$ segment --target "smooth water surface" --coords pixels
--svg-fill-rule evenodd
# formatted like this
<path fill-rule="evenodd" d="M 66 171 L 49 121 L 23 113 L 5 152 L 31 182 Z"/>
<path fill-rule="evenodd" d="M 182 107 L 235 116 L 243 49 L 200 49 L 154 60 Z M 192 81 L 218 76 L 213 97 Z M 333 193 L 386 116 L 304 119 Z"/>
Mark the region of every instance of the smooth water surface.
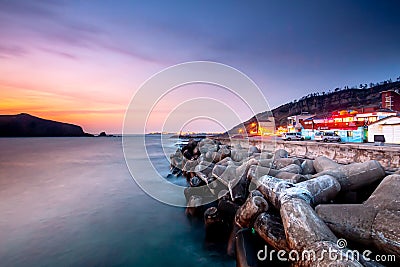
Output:
<path fill-rule="evenodd" d="M 134 182 L 126 166 L 122 151 L 121 138 L 0 138 L 0 252 L 1 266 L 192 266 L 235 266 L 234 260 L 225 256 L 224 252 L 208 247 L 204 242 L 204 231 L 202 222 L 188 219 L 185 215 L 183 208 L 172 207 L 161 203 L 147 196 Z M 159 150 L 149 148 L 149 154 L 162 175 L 168 175 L 168 162 Z M 149 145 L 157 147 L 158 139 L 154 139 Z M 186 184 L 179 178 L 173 178 L 175 183 Z"/>

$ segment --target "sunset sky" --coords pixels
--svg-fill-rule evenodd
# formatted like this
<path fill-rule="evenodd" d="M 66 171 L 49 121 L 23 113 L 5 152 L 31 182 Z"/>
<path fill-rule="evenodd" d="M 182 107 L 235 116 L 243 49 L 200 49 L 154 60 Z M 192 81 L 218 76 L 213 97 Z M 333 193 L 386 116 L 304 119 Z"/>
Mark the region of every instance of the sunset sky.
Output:
<path fill-rule="evenodd" d="M 15 114 L 23 112 L 42 117 L 81 125 L 86 132 L 96 133 L 103 131 L 110 133 L 121 133 L 125 110 L 137 89 L 152 75 L 169 66 L 187 61 L 206 60 L 227 64 L 245 73 L 260 87 L 272 108 L 314 92 L 327 91 L 334 88 L 382 81 L 390 78 L 394 80 L 400 75 L 400 38 L 399 1 L 193 1 L 38 1 L 0 0 L 0 114 Z M 155 130 L 165 121 L 159 113 L 178 105 L 180 95 L 176 93 L 175 97 L 166 98 L 154 112 L 149 131 Z M 223 92 L 206 86 L 195 88 L 190 86 L 181 90 L 181 94 L 191 95 L 196 91 L 200 95 L 214 94 L 213 97 L 232 104 L 237 101 Z M 203 130 L 221 130 L 215 125 L 205 125 Z M 199 125 L 192 125 L 192 130 L 200 130 Z"/>

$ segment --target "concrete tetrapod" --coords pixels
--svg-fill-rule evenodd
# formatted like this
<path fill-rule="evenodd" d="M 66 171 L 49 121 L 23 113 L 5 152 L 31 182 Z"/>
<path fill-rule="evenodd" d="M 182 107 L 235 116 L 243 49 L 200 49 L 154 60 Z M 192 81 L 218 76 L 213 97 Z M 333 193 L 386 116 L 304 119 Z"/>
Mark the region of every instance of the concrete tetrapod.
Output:
<path fill-rule="evenodd" d="M 358 261 L 348 258 L 345 252 L 336 243 L 338 239 L 329 228 L 317 215 L 310 204 L 316 204 L 334 198 L 341 188 L 339 183 L 331 176 L 326 175 L 314 179 L 297 184 L 293 184 L 286 181 L 269 176 L 263 176 L 257 181 L 259 191 L 280 211 L 287 242 L 289 249 L 296 252 L 294 266 L 334 266 L 345 263 L 348 266 L 362 266 Z M 327 251 L 331 252 L 330 256 L 324 255 Z M 303 252 L 312 251 L 311 255 Z"/>
<path fill-rule="evenodd" d="M 323 175 L 330 175 L 336 178 L 341 185 L 343 191 L 347 191 L 354 190 L 379 180 L 385 177 L 385 171 L 378 161 L 372 160 L 366 162 L 360 163 L 354 163 L 347 165 L 340 165 L 330 159 L 323 157 L 319 157 L 314 160 L 314 166 L 318 173 L 313 177 L 317 177 Z"/>
<path fill-rule="evenodd" d="M 252 191 L 244 203 L 237 211 L 235 215 L 234 223 L 228 244 L 227 250 L 229 255 L 233 255 L 233 247 L 236 243 L 237 232 L 242 228 L 246 228 L 252 225 L 259 214 L 268 210 L 268 203 L 258 191 Z"/>
<path fill-rule="evenodd" d="M 361 204 L 331 205 L 320 205 L 316 207 L 317 214 L 322 218 L 332 231 L 350 240 L 366 245 L 374 245 L 377 249 L 386 253 L 395 255 L 400 259 L 400 175 L 390 175 L 385 178 L 373 193 L 368 200 Z"/>
<path fill-rule="evenodd" d="M 291 182 L 296 183 L 306 180 L 305 176 L 299 174 L 283 171 L 265 167 L 256 165 L 251 165 L 247 173 L 247 177 L 249 181 L 255 180 L 265 175 L 270 175 L 274 177 L 286 180 Z"/>
<path fill-rule="evenodd" d="M 254 223 L 254 229 L 263 240 L 272 247 L 277 250 L 281 250 L 290 251 L 286 240 L 285 232 L 282 221 L 279 215 L 271 214 L 273 213 L 263 212 L 256 219 Z"/>

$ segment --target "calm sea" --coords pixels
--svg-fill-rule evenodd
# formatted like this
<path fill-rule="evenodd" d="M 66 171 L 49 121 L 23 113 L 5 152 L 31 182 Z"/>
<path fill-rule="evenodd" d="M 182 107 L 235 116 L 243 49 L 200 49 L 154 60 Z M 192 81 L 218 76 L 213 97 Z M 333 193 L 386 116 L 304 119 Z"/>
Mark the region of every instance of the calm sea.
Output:
<path fill-rule="evenodd" d="M 203 224 L 197 220 L 191 220 L 185 216 L 183 208 L 172 207 L 161 203 L 146 195 L 136 184 L 130 175 L 123 156 L 121 138 L 0 138 L 0 266 L 192 266 L 235 266 L 234 260 L 225 256 L 224 250 L 205 244 Z M 157 169 L 164 175 L 168 175 L 168 163 L 160 150 L 159 137 L 155 136 L 148 139 L 149 153 Z M 184 184 L 183 178 L 173 178 L 171 182 Z M 173 150 L 173 143 L 177 140 L 171 140 L 170 149 Z"/>

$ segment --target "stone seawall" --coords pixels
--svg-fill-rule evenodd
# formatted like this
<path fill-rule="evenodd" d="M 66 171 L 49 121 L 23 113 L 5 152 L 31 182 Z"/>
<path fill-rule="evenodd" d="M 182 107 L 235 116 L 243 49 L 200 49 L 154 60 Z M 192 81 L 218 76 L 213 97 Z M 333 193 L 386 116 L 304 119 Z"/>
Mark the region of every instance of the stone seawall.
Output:
<path fill-rule="evenodd" d="M 376 160 L 388 171 L 395 171 L 400 170 L 400 146 L 375 146 L 372 144 L 361 144 L 339 143 L 323 143 L 307 141 L 285 141 L 279 140 L 274 142 L 271 140 L 249 139 L 251 140 L 240 139 L 235 139 L 231 140 L 227 139 L 217 139 L 225 144 L 235 145 L 240 144 L 243 148 L 249 145 L 254 145 L 261 149 L 272 151 L 275 143 L 275 149 L 285 149 L 291 156 L 309 159 L 314 159 L 319 156 L 325 156 L 341 164 L 349 164 L 355 162 L 365 162 L 369 160 Z"/>

